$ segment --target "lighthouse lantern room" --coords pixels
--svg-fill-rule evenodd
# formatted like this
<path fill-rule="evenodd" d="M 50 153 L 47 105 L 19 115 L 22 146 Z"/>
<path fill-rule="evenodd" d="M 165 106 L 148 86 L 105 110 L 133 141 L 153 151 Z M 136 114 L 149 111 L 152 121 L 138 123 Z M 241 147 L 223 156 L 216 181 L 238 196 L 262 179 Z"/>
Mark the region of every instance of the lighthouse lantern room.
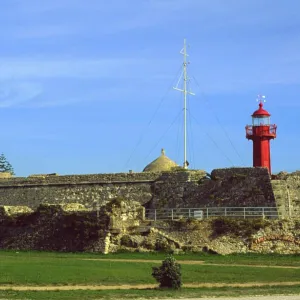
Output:
<path fill-rule="evenodd" d="M 260 101 L 259 105 L 259 109 L 255 111 L 252 115 L 252 125 L 246 125 L 246 138 L 253 141 L 253 167 L 267 167 L 271 175 L 271 167 L 270 144 L 270 140 L 276 138 L 276 132 L 277 126 L 274 124 L 270 124 L 270 114 L 263 107 L 263 100 L 264 96 L 260 96 L 259 101 Z"/>

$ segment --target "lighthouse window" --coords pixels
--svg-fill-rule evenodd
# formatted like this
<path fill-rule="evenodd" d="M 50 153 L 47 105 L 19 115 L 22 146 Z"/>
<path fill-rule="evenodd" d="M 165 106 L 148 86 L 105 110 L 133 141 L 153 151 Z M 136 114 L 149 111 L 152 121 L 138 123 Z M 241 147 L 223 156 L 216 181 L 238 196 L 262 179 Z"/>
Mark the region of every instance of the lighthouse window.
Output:
<path fill-rule="evenodd" d="M 269 125 L 270 123 L 270 118 L 268 117 L 254 117 L 252 118 L 253 122 L 253 126 Z"/>

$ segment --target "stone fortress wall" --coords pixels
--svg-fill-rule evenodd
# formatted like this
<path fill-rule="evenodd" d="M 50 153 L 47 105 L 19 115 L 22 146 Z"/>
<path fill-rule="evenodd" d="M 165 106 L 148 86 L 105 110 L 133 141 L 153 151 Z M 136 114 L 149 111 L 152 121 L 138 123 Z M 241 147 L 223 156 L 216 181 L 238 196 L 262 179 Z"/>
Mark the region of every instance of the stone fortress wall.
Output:
<path fill-rule="evenodd" d="M 289 174 L 283 172 L 279 174 L 271 181 L 272 187 L 276 201 L 278 210 L 284 218 L 300 218 L 300 172 L 299 171 Z"/>
<path fill-rule="evenodd" d="M 300 223 L 298 219 L 300 211 L 300 173 L 286 174 L 279 174 L 272 181 L 266 168 L 231 168 L 213 170 L 211 174 L 198 170 L 186 170 L 178 169 L 171 172 L 154 172 L 58 176 L 53 174 L 11 178 L 0 177 L 0 249 L 40 250 L 57 251 L 92 251 L 106 253 L 122 250 L 137 251 L 167 250 L 182 251 L 212 251 L 220 254 L 255 252 L 300 253 L 300 242 L 299 237 Z M 223 219 L 206 219 L 202 221 L 194 219 L 177 220 L 170 223 L 163 221 L 151 221 L 145 218 L 145 208 L 159 208 L 238 207 L 269 207 L 276 207 L 283 220 L 243 219 L 228 219 L 230 231 L 220 234 L 218 225 Z M 244 230 L 241 240 L 240 225 Z M 237 234 L 233 228 L 239 228 Z"/>
<path fill-rule="evenodd" d="M 78 203 L 83 204 L 88 207 L 92 206 L 96 204 L 101 206 L 106 202 L 115 197 L 132 198 L 143 204 L 151 199 L 151 185 L 159 175 L 155 173 L 117 173 L 115 174 L 105 174 L 75 175 L 59 176 L 55 174 L 45 175 L 37 175 L 26 177 L 4 178 L 0 179 L 0 205 L 10 205 L 27 206 L 32 208 L 36 208 L 42 203 L 50 203 L 54 204 L 67 203 Z"/>
<path fill-rule="evenodd" d="M 27 206 L 34 209 L 43 203 L 59 204 L 64 203 L 79 203 L 88 208 L 103 205 L 114 198 L 119 197 L 136 201 L 148 208 L 205 207 L 222 206 L 233 207 L 246 206 L 250 207 L 269 206 L 277 206 L 284 217 L 298 215 L 300 211 L 300 176 L 293 175 L 271 181 L 267 168 L 230 168 L 226 169 L 214 169 L 210 175 L 200 170 L 180 170 L 169 172 L 156 172 L 77 175 L 59 176 L 55 174 L 43 175 L 37 175 L 26 177 L 0 178 L 0 205 L 15 206 Z"/>

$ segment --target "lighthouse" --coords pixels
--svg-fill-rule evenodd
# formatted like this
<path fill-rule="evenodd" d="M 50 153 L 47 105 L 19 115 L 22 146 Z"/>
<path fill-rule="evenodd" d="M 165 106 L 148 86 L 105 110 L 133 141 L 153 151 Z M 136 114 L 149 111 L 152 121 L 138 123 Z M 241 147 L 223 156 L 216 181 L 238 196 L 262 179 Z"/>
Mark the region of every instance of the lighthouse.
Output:
<path fill-rule="evenodd" d="M 270 140 L 276 138 L 276 132 L 277 126 L 274 124 L 270 124 L 270 113 L 263 108 L 263 102 L 264 96 L 259 96 L 259 107 L 252 115 L 252 125 L 246 125 L 246 138 L 253 141 L 253 167 L 267 167 L 271 175 L 271 167 L 270 144 Z"/>

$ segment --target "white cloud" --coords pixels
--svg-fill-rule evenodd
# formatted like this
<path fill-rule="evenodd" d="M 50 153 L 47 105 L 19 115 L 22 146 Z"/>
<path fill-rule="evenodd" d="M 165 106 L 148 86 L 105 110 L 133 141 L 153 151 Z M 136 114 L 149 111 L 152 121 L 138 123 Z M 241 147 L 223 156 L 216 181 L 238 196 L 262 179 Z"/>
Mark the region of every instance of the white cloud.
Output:
<path fill-rule="evenodd" d="M 18 0 L 15 18 L 31 19 L 24 26 L 11 24 L 8 28 L 0 27 L 0 33 L 13 38 L 46 38 L 67 35 L 75 37 L 74 44 L 78 45 L 82 41 L 80 36 L 98 38 L 99 36 L 144 27 L 152 27 L 174 21 L 176 31 L 192 20 L 197 27 L 190 27 L 191 35 L 195 40 L 188 40 L 196 47 L 190 52 L 199 53 L 198 57 L 192 53 L 192 74 L 198 79 L 202 91 L 211 93 L 232 92 L 249 89 L 266 84 L 300 84 L 300 63 L 299 54 L 300 42 L 296 35 L 282 36 L 274 30 L 266 39 L 260 38 L 255 39 L 256 31 L 275 28 L 282 24 L 290 25 L 299 20 L 294 16 L 298 12 L 290 9 L 296 2 L 292 1 L 283 6 L 278 0 L 168 0 L 133 0 L 129 1 L 112 0 L 104 4 L 96 0 L 91 0 L 88 4 L 80 0 L 48 1 L 41 2 L 37 0 Z M 151 80 L 160 77 L 163 83 L 173 77 L 172 71 L 180 62 L 180 56 L 177 61 L 161 55 L 160 47 L 168 47 L 167 42 L 150 45 L 145 42 L 146 47 L 152 48 L 148 52 L 151 58 L 132 58 L 136 54 L 143 57 L 141 53 L 135 53 L 135 48 L 140 41 L 130 36 L 125 48 L 131 53 L 129 58 L 88 58 L 96 52 L 94 47 L 83 58 L 56 59 L 61 51 L 75 51 L 72 44 L 53 45 L 42 54 L 44 58 L 23 58 L 19 55 L 0 58 L 0 80 L 16 79 L 27 82 L 48 79 L 82 79 L 111 79 L 116 81 L 120 79 Z M 99 38 L 99 48 L 105 48 L 105 53 L 112 51 L 121 57 L 123 52 L 120 45 L 118 50 L 117 41 L 108 39 L 106 44 Z M 207 34 L 207 40 L 198 39 L 198 32 Z M 65 103 L 77 101 L 74 97 L 66 98 Z M 24 44 L 37 54 L 34 45 Z M 247 40 L 248 29 L 255 38 Z M 50 100 L 49 106 L 57 101 Z M 238 35 L 236 40 L 231 34 Z M 90 46 L 95 47 L 94 40 Z M 159 37 L 164 36 L 156 31 Z M 178 49 L 173 49 L 175 54 Z M 172 29 L 167 33 L 173 33 Z"/>

